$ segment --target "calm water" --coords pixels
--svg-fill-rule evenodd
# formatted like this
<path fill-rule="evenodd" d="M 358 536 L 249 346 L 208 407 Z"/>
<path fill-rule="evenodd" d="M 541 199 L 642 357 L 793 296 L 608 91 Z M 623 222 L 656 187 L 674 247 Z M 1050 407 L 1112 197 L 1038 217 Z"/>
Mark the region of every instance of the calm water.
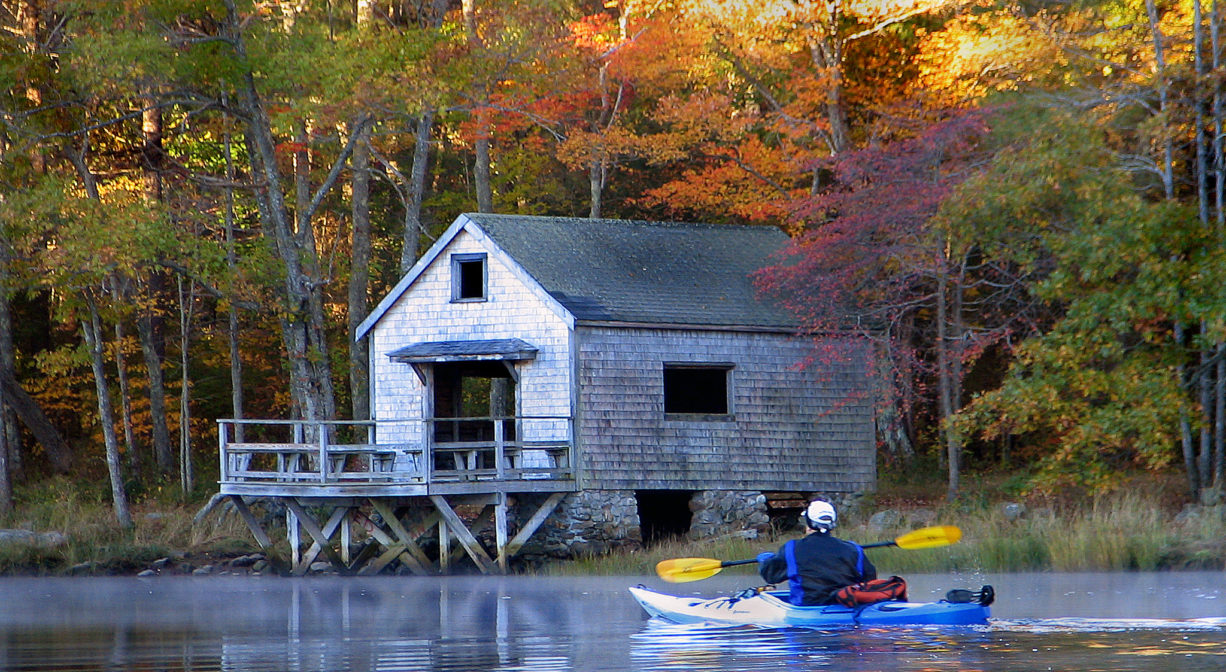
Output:
<path fill-rule="evenodd" d="M 993 623 L 986 627 L 902 630 L 851 629 L 836 631 L 679 626 L 646 619 L 624 588 L 634 583 L 666 587 L 653 577 L 579 579 L 510 577 L 280 579 L 224 577 L 136 579 L 0 579 L 0 670 L 291 670 L 622 671 L 643 670 L 744 672 L 754 670 L 1107 670 L 1226 671 L 1226 573 L 1214 573 L 1066 574 L 910 577 L 912 600 L 938 599 L 948 588 L 994 584 L 998 594 Z M 712 596 L 755 584 L 748 572 L 670 587 L 676 591 Z"/>

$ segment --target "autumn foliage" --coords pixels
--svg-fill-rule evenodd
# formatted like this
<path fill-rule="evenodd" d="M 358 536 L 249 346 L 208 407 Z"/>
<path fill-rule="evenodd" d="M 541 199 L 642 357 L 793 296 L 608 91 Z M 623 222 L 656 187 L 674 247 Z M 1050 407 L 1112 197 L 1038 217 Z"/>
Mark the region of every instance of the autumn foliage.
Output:
<path fill-rule="evenodd" d="M 249 0 L 2 0 L 0 15 L 0 354 L 9 413 L 1 413 L 0 503 L 47 471 L 71 469 L 134 484 L 137 492 L 203 483 L 189 467 L 213 468 L 211 420 L 258 407 L 263 415 L 326 417 L 361 412 L 363 354 L 349 336 L 351 328 L 457 214 L 469 211 L 776 225 L 794 236 L 793 246 L 757 279 L 763 291 L 796 312 L 808 334 L 850 333 L 873 342 L 885 385 L 880 400 L 886 456 L 944 463 L 954 495 L 960 466 L 1024 465 L 1031 485 L 1104 489 L 1125 469 L 1184 469 L 1191 494 L 1223 488 L 1226 364 L 1224 100 L 1220 12 L 1195 0 L 1052 3 L 928 0 L 425 1 Z"/>

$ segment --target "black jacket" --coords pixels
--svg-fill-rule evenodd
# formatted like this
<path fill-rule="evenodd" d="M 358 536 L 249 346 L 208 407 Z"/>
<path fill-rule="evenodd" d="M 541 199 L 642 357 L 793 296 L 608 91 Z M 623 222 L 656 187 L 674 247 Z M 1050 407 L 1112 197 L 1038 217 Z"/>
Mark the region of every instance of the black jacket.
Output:
<path fill-rule="evenodd" d="M 780 584 L 787 580 L 790 590 L 790 602 L 799 605 L 819 605 L 833 603 L 832 595 L 843 587 L 877 578 L 876 568 L 865 556 L 862 549 L 854 543 L 836 538 L 827 533 L 813 532 L 800 539 L 785 543 L 775 555 L 759 563 L 760 576 L 770 584 Z"/>

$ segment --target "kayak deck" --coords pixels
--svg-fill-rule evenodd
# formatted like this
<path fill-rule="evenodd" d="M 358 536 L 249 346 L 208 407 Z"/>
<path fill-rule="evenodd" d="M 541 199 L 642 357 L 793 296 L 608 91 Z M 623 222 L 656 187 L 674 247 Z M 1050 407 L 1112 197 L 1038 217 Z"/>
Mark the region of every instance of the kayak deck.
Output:
<path fill-rule="evenodd" d="M 796 606 L 787 602 L 785 593 L 762 592 L 756 594 L 709 599 L 668 595 L 640 587 L 630 587 L 630 592 L 649 615 L 680 623 L 709 623 L 755 625 L 769 627 L 801 626 L 812 627 L 962 625 L 984 625 L 991 614 L 988 606 L 976 603 L 936 602 L 903 602 L 889 601 L 853 608 L 837 605 L 815 606 Z"/>

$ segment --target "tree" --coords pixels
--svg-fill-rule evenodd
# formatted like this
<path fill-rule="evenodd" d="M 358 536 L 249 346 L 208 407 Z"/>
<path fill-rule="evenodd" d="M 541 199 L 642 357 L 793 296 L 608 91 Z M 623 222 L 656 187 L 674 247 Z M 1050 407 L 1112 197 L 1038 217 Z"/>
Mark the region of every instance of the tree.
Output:
<path fill-rule="evenodd" d="M 949 498 L 958 495 L 961 440 L 948 421 L 961 405 L 965 367 L 1031 317 L 1016 294 L 995 292 L 1005 272 L 973 245 L 954 240 L 932 222 L 955 187 L 974 174 L 979 142 L 986 130 L 985 113 L 960 112 L 909 137 L 886 145 L 843 153 L 823 165 L 832 178 L 829 187 L 795 209 L 795 216 L 808 224 L 780 264 L 761 271 L 758 286 L 797 314 L 807 334 L 852 333 L 876 343 L 877 357 L 884 357 L 904 415 L 932 387 L 926 383 L 934 377 L 949 472 Z"/>
<path fill-rule="evenodd" d="M 963 184 L 946 215 L 970 227 L 967 233 L 1012 256 L 1016 263 L 1043 271 L 1033 290 L 1038 298 L 1059 309 L 1059 317 L 1049 329 L 1022 344 L 1002 386 L 975 399 L 956 423 L 965 432 L 981 432 L 988 438 L 1014 434 L 1052 447 L 1040 455 L 1039 485 L 1050 488 L 1069 484 L 1095 490 L 1110 487 L 1122 466 L 1160 469 L 1171 463 L 1180 415 L 1187 412 L 1191 402 L 1172 373 L 1184 352 L 1174 335 L 1174 325 L 1188 314 L 1189 307 L 1204 301 L 1207 286 L 1197 277 L 1207 272 L 1215 283 L 1218 272 L 1208 270 L 1205 257 L 1187 264 L 1170 260 L 1202 256 L 1204 239 L 1196 232 L 1194 213 L 1174 203 L 1148 203 L 1131 190 L 1125 173 L 1092 124 L 1049 113 L 980 177 Z M 1022 236 L 1031 239 L 1026 247 L 1001 243 Z"/>

